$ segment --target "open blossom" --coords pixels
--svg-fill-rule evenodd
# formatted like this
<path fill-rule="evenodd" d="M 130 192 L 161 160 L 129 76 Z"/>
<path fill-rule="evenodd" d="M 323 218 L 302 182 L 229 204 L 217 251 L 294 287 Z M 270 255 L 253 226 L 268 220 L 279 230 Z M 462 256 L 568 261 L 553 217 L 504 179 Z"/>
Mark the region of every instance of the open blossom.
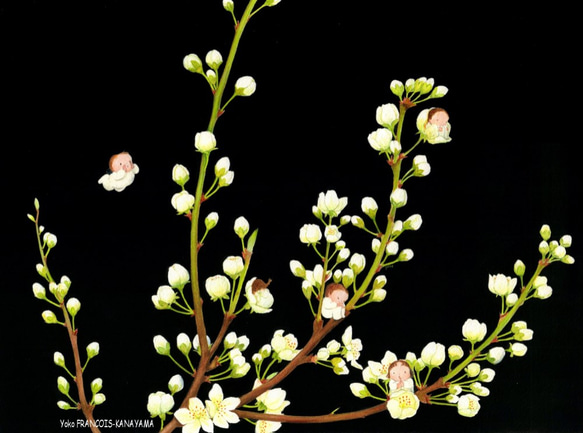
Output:
<path fill-rule="evenodd" d="M 387 404 L 387 408 L 390 414 L 393 419 L 406 419 L 414 416 L 419 408 L 420 402 L 417 396 L 412 392 L 405 389 L 401 389 L 392 394 Z"/>
<path fill-rule="evenodd" d="M 274 334 L 271 341 L 272 353 L 276 359 L 288 361 L 292 360 L 296 356 L 299 351 L 297 348 L 298 342 L 296 338 L 293 334 L 288 334 L 284 335 L 284 330 L 277 330 Z"/>
<path fill-rule="evenodd" d="M 461 416 L 472 417 L 476 415 L 480 409 L 479 398 L 472 394 L 465 394 L 460 397 L 457 404 L 458 412 Z"/>
<path fill-rule="evenodd" d="M 213 423 L 209 415 L 209 413 L 202 402 L 198 397 L 189 398 L 188 408 L 179 408 L 174 414 L 175 418 L 183 425 L 182 432 L 185 433 L 198 433 L 201 427 L 207 433 L 213 432 Z"/>
<path fill-rule="evenodd" d="M 363 348 L 363 346 L 360 339 L 352 339 L 352 326 L 348 326 L 342 336 L 342 341 L 344 345 L 344 351 L 343 351 L 346 361 L 350 362 L 354 368 L 362 369 L 362 367 L 357 361 Z"/>
<path fill-rule="evenodd" d="M 212 422 L 217 426 L 221 428 L 228 428 L 230 424 L 239 423 L 239 416 L 232 411 L 237 408 L 240 402 L 239 398 L 230 397 L 224 398 L 222 389 L 219 384 L 214 384 L 209 393 L 210 400 L 206 400 L 206 408 L 210 417 L 212 418 Z"/>
<path fill-rule="evenodd" d="M 368 361 L 368 366 L 363 371 L 363 379 L 368 383 L 378 383 L 378 379 L 385 381 L 389 380 L 389 369 L 390 365 L 398 359 L 394 353 L 390 351 L 386 351 L 384 356 L 380 362 L 374 361 Z"/>
<path fill-rule="evenodd" d="M 324 215 L 330 216 L 332 217 L 339 216 L 342 211 L 347 205 L 347 197 L 339 198 L 335 190 L 330 190 L 325 193 L 320 193 L 318 199 L 317 206 L 319 211 Z"/>
<path fill-rule="evenodd" d="M 490 291 L 498 296 L 506 296 L 512 293 L 517 283 L 517 279 L 515 278 L 508 277 L 502 274 L 495 275 L 489 275 L 488 287 Z"/>

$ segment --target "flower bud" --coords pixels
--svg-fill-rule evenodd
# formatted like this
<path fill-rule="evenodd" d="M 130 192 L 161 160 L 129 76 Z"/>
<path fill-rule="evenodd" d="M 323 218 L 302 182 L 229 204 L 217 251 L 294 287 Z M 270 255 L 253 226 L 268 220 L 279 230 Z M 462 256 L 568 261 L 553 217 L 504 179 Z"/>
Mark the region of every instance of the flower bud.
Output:
<path fill-rule="evenodd" d="M 46 291 L 44 286 L 39 283 L 34 283 L 32 287 L 34 296 L 38 299 L 46 299 Z"/>
<path fill-rule="evenodd" d="M 503 359 L 505 355 L 505 350 L 501 347 L 494 347 L 489 350 L 487 355 L 486 358 L 489 362 L 495 365 L 501 362 Z"/>
<path fill-rule="evenodd" d="M 173 376 L 172 376 L 168 383 L 168 387 L 172 395 L 180 391 L 184 388 L 184 381 L 181 375 L 177 374 Z"/>
<path fill-rule="evenodd" d="M 445 96 L 448 92 L 448 88 L 445 86 L 438 86 L 434 88 L 430 96 L 430 98 L 440 98 Z"/>
<path fill-rule="evenodd" d="M 373 289 L 373 290 L 370 296 L 370 300 L 373 302 L 382 302 L 386 297 L 387 293 L 385 289 Z"/>
<path fill-rule="evenodd" d="M 356 253 L 354 253 L 351 258 L 349 262 L 349 266 L 356 275 L 363 271 L 366 265 L 366 260 L 364 255 Z"/>
<path fill-rule="evenodd" d="M 391 193 L 390 198 L 391 204 L 397 208 L 399 208 L 405 206 L 407 202 L 407 193 L 404 189 L 400 188 L 397 188 Z"/>
<path fill-rule="evenodd" d="M 431 171 L 431 167 L 427 160 L 426 155 L 418 155 L 414 157 L 413 162 L 414 175 L 418 177 L 423 177 L 428 175 Z"/>
<path fill-rule="evenodd" d="M 235 95 L 240 96 L 251 96 L 255 92 L 256 88 L 256 83 L 252 76 L 245 76 L 238 79 L 235 84 Z"/>
<path fill-rule="evenodd" d="M 44 310 L 42 314 L 42 317 L 46 324 L 55 324 L 59 323 L 57 318 L 53 311 L 48 310 Z"/>
<path fill-rule="evenodd" d="M 176 288 L 180 290 L 188 283 L 190 279 L 189 272 L 182 265 L 178 264 L 174 264 L 169 267 L 168 274 L 168 281 L 171 287 Z"/>
<path fill-rule="evenodd" d="M 249 231 L 249 222 L 243 216 L 236 218 L 234 225 L 234 230 L 237 235 L 241 238 L 245 237 Z"/>
<path fill-rule="evenodd" d="M 68 402 L 62 401 L 58 401 L 57 404 L 58 407 L 63 410 L 68 410 L 77 409 L 77 407 L 71 406 Z"/>
<path fill-rule="evenodd" d="M 544 241 L 548 241 L 551 235 L 551 230 L 549 225 L 548 224 L 544 224 L 541 228 L 540 230 L 540 234 L 542 238 Z"/>
<path fill-rule="evenodd" d="M 106 399 L 105 395 L 102 393 L 96 393 L 93 397 L 92 401 L 95 406 L 99 405 L 104 403 Z"/>
<path fill-rule="evenodd" d="M 572 244 L 572 237 L 569 235 L 565 235 L 561 237 L 559 242 L 561 246 L 562 246 L 565 248 L 569 248 Z"/>
<path fill-rule="evenodd" d="M 360 217 L 355 215 L 351 217 L 351 221 L 352 225 L 358 228 L 364 228 L 365 226 L 364 220 Z"/>
<path fill-rule="evenodd" d="M 403 229 L 406 230 L 411 230 L 415 231 L 419 229 L 421 227 L 422 223 L 422 219 L 421 215 L 417 214 L 414 214 L 409 217 L 403 224 Z"/>
<path fill-rule="evenodd" d="M 57 380 L 57 385 L 58 389 L 62 394 L 67 395 L 69 394 L 70 386 L 70 385 L 66 379 L 65 377 L 59 376 Z"/>
<path fill-rule="evenodd" d="M 172 395 L 160 391 L 155 393 L 151 393 L 148 397 L 147 409 L 152 417 L 156 417 L 158 416 L 162 417 L 172 409 L 175 403 Z"/>
<path fill-rule="evenodd" d="M 377 202 L 372 198 L 370 197 L 366 197 L 362 199 L 361 206 L 362 211 L 369 217 L 372 219 L 374 219 L 378 210 L 378 206 Z"/>
<path fill-rule="evenodd" d="M 398 97 L 401 98 L 405 88 L 402 82 L 397 80 L 393 80 L 390 84 L 390 91 Z"/>
<path fill-rule="evenodd" d="M 163 336 L 159 335 L 158 335 L 154 337 L 153 341 L 155 349 L 156 350 L 158 354 L 166 356 L 170 354 L 170 344 Z"/>
<path fill-rule="evenodd" d="M 228 173 L 230 168 L 230 161 L 228 157 L 223 157 L 219 159 L 215 165 L 214 172 L 215 172 L 215 176 L 220 178 Z"/>
<path fill-rule="evenodd" d="M 376 113 L 376 120 L 378 124 L 392 130 L 397 123 L 399 119 L 399 111 L 396 105 L 390 103 L 378 107 Z"/>
<path fill-rule="evenodd" d="M 234 4 L 233 0 L 223 0 L 222 4 L 224 9 L 229 12 L 233 12 L 234 10 Z"/>
<path fill-rule="evenodd" d="M 448 348 L 448 355 L 450 359 L 450 360 L 454 361 L 458 360 L 462 358 L 464 354 L 463 349 L 458 345 L 453 345 Z"/>
<path fill-rule="evenodd" d="M 217 212 L 210 212 L 205 219 L 205 226 L 207 230 L 210 230 L 216 226 L 218 222 L 219 218 L 219 216 Z"/>
<path fill-rule="evenodd" d="M 220 66 L 222 64 L 223 60 L 222 56 L 219 51 L 215 50 L 210 50 L 207 54 L 205 58 L 205 61 L 207 65 L 211 68 L 216 71 Z"/>
<path fill-rule="evenodd" d="M 216 139 L 213 133 L 209 131 L 204 131 L 196 133 L 195 138 L 195 147 L 199 152 L 206 153 L 210 152 L 216 149 Z"/>
<path fill-rule="evenodd" d="M 96 378 L 91 382 L 90 387 L 93 394 L 95 394 L 99 392 L 102 388 L 103 385 L 102 380 L 101 378 Z"/>
<path fill-rule="evenodd" d="M 64 367 L 65 365 L 65 360 L 63 354 L 59 352 L 55 352 L 53 358 L 54 364 L 60 367 Z"/>
<path fill-rule="evenodd" d="M 98 342 L 93 342 L 88 345 L 87 344 L 86 350 L 88 359 L 90 359 L 98 355 L 100 350 L 100 346 Z"/>
<path fill-rule="evenodd" d="M 398 257 L 398 259 L 400 262 L 404 262 L 409 261 L 413 258 L 414 254 L 412 250 L 410 249 L 405 249 L 401 251 Z"/>
<path fill-rule="evenodd" d="M 212 277 L 207 278 L 205 282 L 205 288 L 210 297 L 213 302 L 220 299 L 228 299 L 231 289 L 230 282 L 228 278 L 222 275 L 217 275 Z"/>
<path fill-rule="evenodd" d="M 77 314 L 81 307 L 81 305 L 80 301 L 76 298 L 71 298 L 67 301 L 66 306 L 67 310 L 72 317 L 73 315 L 73 317 Z"/>
<path fill-rule="evenodd" d="M 519 277 L 521 277 L 524 275 L 525 271 L 525 265 L 521 260 L 517 260 L 514 265 L 514 270 L 515 274 Z"/>
<path fill-rule="evenodd" d="M 371 395 L 366 385 L 359 383 L 351 383 L 350 386 L 351 391 L 353 395 L 359 398 L 365 398 Z"/>
<path fill-rule="evenodd" d="M 181 192 L 174 194 L 171 199 L 171 203 L 174 209 L 180 214 L 182 214 L 190 212 L 193 206 L 195 201 L 195 197 L 186 191 L 181 191 Z"/>
<path fill-rule="evenodd" d="M 57 242 L 57 238 L 55 235 L 48 232 L 44 234 L 43 239 L 44 242 L 46 246 L 50 249 L 56 246 Z"/>
<path fill-rule="evenodd" d="M 511 357 L 516 356 L 520 357 L 525 355 L 527 351 L 527 346 L 522 343 L 518 342 L 511 344 L 509 350 L 511 354 Z"/>
<path fill-rule="evenodd" d="M 190 54 L 186 56 L 185 56 L 183 60 L 183 64 L 184 68 L 193 73 L 202 73 L 203 71 L 202 62 L 199 57 L 195 54 Z"/>
<path fill-rule="evenodd" d="M 190 338 L 186 333 L 181 333 L 177 335 L 176 343 L 177 347 L 181 353 L 183 353 L 187 357 L 189 353 L 192 348 L 192 346 Z"/>
<path fill-rule="evenodd" d="M 469 377 L 473 377 L 471 378 L 478 376 L 481 370 L 481 368 L 479 364 L 475 362 L 471 362 L 465 369 L 465 371 L 468 376 Z"/>
<path fill-rule="evenodd" d="M 189 173 L 188 169 L 184 166 L 180 164 L 176 164 L 173 168 L 172 173 L 172 178 L 175 183 L 182 187 L 183 186 L 188 182 L 189 178 Z"/>
<path fill-rule="evenodd" d="M 421 358 L 426 365 L 430 367 L 439 367 L 445 360 L 445 346 L 439 343 L 433 342 L 429 342 L 424 348 L 421 353 Z"/>
<path fill-rule="evenodd" d="M 481 323 L 477 320 L 473 319 L 467 319 L 462 328 L 462 333 L 466 340 L 474 343 L 482 341 L 486 334 L 487 328 L 485 323 Z"/>
<path fill-rule="evenodd" d="M 300 278 L 305 278 L 306 274 L 305 267 L 297 260 L 291 260 L 290 263 L 290 268 L 293 275 Z"/>
<path fill-rule="evenodd" d="M 319 226 L 314 224 L 306 224 L 300 228 L 300 240 L 301 242 L 309 245 L 318 243 L 322 237 L 322 233 Z"/>
<path fill-rule="evenodd" d="M 372 148 L 380 153 L 391 153 L 391 149 L 390 146 L 392 141 L 393 135 L 389 129 L 385 128 L 379 128 L 368 135 L 367 139 L 369 144 Z"/>
<path fill-rule="evenodd" d="M 382 275 L 378 275 L 373 282 L 373 287 L 372 285 L 373 290 L 376 290 L 381 289 L 386 285 L 387 281 L 387 280 L 386 276 Z"/>
<path fill-rule="evenodd" d="M 228 256 L 223 262 L 223 272 L 230 277 L 234 279 L 238 277 L 242 273 L 244 269 L 244 264 L 242 258 L 239 256 Z"/>

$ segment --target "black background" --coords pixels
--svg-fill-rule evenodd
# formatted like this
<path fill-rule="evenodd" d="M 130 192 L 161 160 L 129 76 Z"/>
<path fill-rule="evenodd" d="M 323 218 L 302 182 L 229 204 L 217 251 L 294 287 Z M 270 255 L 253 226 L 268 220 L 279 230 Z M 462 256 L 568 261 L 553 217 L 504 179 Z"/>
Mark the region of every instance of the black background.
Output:
<path fill-rule="evenodd" d="M 384 413 L 359 422 L 316 426 L 284 426 L 282 431 L 325 432 L 436 431 L 581 432 L 581 272 L 579 251 L 581 182 L 578 151 L 581 141 L 579 38 L 573 13 L 556 2 L 543 8 L 511 11 L 495 5 L 439 5 L 283 0 L 279 6 L 258 13 L 245 32 L 232 77 L 251 74 L 259 84 L 253 97 L 234 100 L 216 128 L 219 149 L 212 157 L 229 156 L 236 182 L 203 205 L 203 212 L 219 211 L 221 220 L 201 250 L 204 275 L 219 273 L 224 256 L 239 253 L 240 245 L 230 229 L 235 218 L 243 214 L 260 232 L 250 274 L 273 279 L 276 312 L 265 316 L 242 314 L 232 328 L 251 337 L 248 359 L 279 328 L 295 334 L 301 342 L 310 336 L 310 316 L 297 279 L 289 274 L 289 259 L 299 259 L 310 268 L 317 259 L 298 239 L 299 226 L 314 221 L 310 213 L 320 191 L 332 189 L 349 198 L 348 214 L 358 213 L 362 196 L 374 196 L 385 213 L 391 176 L 385 162 L 370 148 L 365 137 L 376 128 L 375 107 L 395 100 L 389 90 L 390 81 L 427 76 L 451 90 L 439 103 L 451 113 L 452 143 L 418 148 L 433 166 L 429 177 L 408 182 L 409 202 L 399 216 L 420 213 L 425 221 L 420 231 L 402 236 L 400 245 L 414 249 L 415 259 L 390 270 L 387 300 L 351 316 L 350 323 L 365 347 L 360 361 L 381 359 L 385 350 L 419 353 L 428 341 L 462 345 L 461 326 L 468 316 L 495 326 L 500 301 L 487 291 L 488 273 L 512 273 L 513 262 L 520 257 L 531 272 L 536 265 L 539 226 L 550 223 L 555 239 L 568 232 L 574 236 L 575 266 L 553 265 L 546 273 L 555 292 L 549 300 L 528 302 L 518 315 L 536 332 L 525 358 L 504 359 L 476 418 L 461 418 L 454 408 L 422 407 L 413 419 L 397 422 Z M 83 304 L 77 320 L 81 346 L 98 340 L 102 353 L 86 369 L 86 378 L 102 377 L 107 401 L 94 412 L 98 419 L 147 419 L 147 394 L 164 388 L 177 368 L 153 350 L 152 337 L 160 333 L 173 343 L 179 331 L 194 335 L 193 322 L 153 308 L 150 298 L 166 280 L 167 266 L 188 261 L 188 220 L 176 216 L 169 199 L 178 189 L 170 177 L 174 163 L 187 164 L 195 178 L 198 164 L 192 137 L 208 124 L 211 96 L 203 79 L 182 69 L 183 55 L 217 49 L 227 56 L 233 23 L 217 1 L 133 2 L 129 1 L 41 2 L 28 0 L 0 5 L 3 221 L 0 282 L 2 314 L 0 432 L 60 431 L 59 420 L 74 420 L 81 415 L 57 409 L 56 377 L 63 373 L 51 360 L 56 349 L 72 360 L 64 330 L 43 324 L 40 313 L 49 306 L 33 298 L 31 286 L 37 280 L 34 265 L 39 261 L 32 224 L 27 219 L 36 196 L 40 201 L 42 224 L 59 238 L 49 260 L 54 276 L 69 275 L 73 283 L 70 293 Z M 350 382 L 363 380 L 356 370 L 347 379 L 308 365 L 282 384 L 291 402 L 286 414 L 323 413 L 362 407 L 347 388 Z M 106 192 L 96 182 L 106 170 L 110 154 L 129 151 L 141 169 L 133 185 L 122 193 Z M 368 253 L 368 243 L 356 229 L 343 230 L 353 250 Z M 207 311 L 211 333 L 218 331 L 219 310 L 209 301 Z M 233 395 L 246 391 L 251 378 L 223 385 Z M 409 142 L 413 141 L 415 112 L 410 112 Z M 242 421 L 237 430 L 253 428 Z"/>

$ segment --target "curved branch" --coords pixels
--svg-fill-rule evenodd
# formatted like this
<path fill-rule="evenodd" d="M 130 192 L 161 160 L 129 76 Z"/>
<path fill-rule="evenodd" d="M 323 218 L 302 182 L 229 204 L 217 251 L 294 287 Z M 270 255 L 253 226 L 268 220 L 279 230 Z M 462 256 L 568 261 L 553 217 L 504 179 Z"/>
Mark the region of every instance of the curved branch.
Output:
<path fill-rule="evenodd" d="M 277 422 L 303 424 L 327 423 L 351 420 L 357 419 L 361 419 L 374 414 L 380 413 L 387 410 L 386 403 L 383 403 L 364 409 L 356 411 L 337 414 L 331 414 L 307 416 L 300 416 L 277 414 L 271 414 L 248 411 L 238 409 L 234 411 L 239 417 L 248 419 L 274 421 Z"/>

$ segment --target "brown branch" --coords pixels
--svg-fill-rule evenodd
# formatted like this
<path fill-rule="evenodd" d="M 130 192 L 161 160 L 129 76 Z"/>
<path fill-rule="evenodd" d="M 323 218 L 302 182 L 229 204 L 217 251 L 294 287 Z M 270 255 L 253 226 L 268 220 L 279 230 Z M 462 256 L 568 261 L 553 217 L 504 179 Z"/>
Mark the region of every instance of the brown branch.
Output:
<path fill-rule="evenodd" d="M 279 414 L 260 413 L 256 412 L 241 410 L 238 409 L 234 411 L 240 418 L 259 420 L 264 420 L 285 423 L 307 424 L 328 423 L 344 421 L 357 419 L 361 419 L 374 414 L 380 413 L 387 410 L 385 401 L 377 405 L 364 409 L 356 411 L 336 414 L 334 413 L 322 415 L 304 416 L 299 416 Z"/>

